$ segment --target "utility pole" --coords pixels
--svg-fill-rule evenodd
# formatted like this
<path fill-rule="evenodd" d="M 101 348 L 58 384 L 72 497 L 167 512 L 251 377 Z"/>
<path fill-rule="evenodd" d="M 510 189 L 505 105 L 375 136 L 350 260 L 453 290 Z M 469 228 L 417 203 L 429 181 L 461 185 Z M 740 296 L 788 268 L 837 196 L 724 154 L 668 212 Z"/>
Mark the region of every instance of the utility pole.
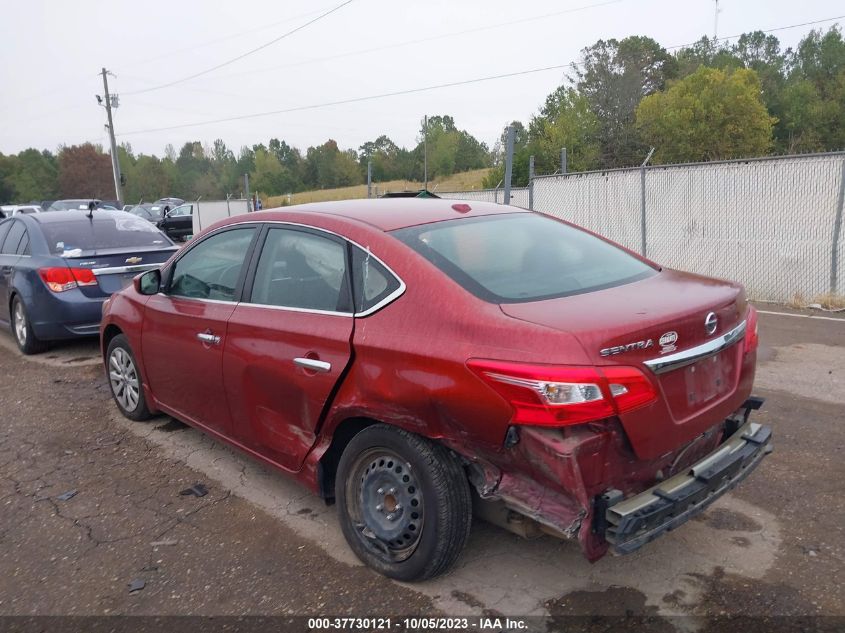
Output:
<path fill-rule="evenodd" d="M 718 39 L 718 19 L 720 11 L 719 6 L 719 0 L 715 0 L 714 26 L 714 40 Z"/>
<path fill-rule="evenodd" d="M 511 194 L 511 186 L 513 159 L 514 143 L 515 130 L 514 126 L 509 125 L 507 129 L 506 146 L 504 188 L 504 197 L 503 204 L 508 205 L 510 204 Z"/>
<path fill-rule="evenodd" d="M 372 162 L 370 158 L 367 164 L 367 197 L 368 199 L 372 197 Z"/>
<path fill-rule="evenodd" d="M 111 156 L 116 198 L 119 204 L 123 205 L 123 198 L 121 188 L 121 175 L 115 138 L 112 112 L 112 108 L 118 106 L 118 95 L 110 95 L 108 85 L 107 77 L 109 73 L 106 68 L 102 68 L 102 74 L 103 80 L 105 105 L 108 123 L 107 127 L 109 134 Z"/>
<path fill-rule="evenodd" d="M 424 190 L 428 191 L 427 190 L 428 183 L 427 168 L 427 115 L 424 115 Z"/>

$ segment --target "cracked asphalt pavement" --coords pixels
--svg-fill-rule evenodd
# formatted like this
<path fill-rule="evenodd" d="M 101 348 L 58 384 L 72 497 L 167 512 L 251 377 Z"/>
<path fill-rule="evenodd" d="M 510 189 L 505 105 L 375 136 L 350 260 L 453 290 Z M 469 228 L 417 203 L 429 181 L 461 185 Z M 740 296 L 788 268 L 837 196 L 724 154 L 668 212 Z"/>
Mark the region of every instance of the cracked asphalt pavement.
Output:
<path fill-rule="evenodd" d="M 756 393 L 768 398 L 759 418 L 775 427 L 775 451 L 749 479 L 699 517 L 629 557 L 607 557 L 592 565 L 584 560 L 575 544 L 544 538 L 528 542 L 477 520 L 467 549 L 452 574 L 416 586 L 388 581 L 360 565 L 343 542 L 334 510 L 301 487 L 198 432 L 166 417 L 135 424 L 119 416 L 111 401 L 94 341 L 55 346 L 45 355 L 24 359 L 4 332 L 0 340 L 0 615 L 433 615 L 644 615 L 675 627 L 674 616 L 685 616 L 683 628 L 702 628 L 701 616 L 845 616 L 845 589 L 833 579 L 845 573 L 845 506 L 841 489 L 845 476 L 845 322 L 762 314 L 761 347 Z M 209 488 L 205 497 L 179 494 L 200 481 Z M 129 592 L 132 581 L 143 581 L 143 589 Z"/>

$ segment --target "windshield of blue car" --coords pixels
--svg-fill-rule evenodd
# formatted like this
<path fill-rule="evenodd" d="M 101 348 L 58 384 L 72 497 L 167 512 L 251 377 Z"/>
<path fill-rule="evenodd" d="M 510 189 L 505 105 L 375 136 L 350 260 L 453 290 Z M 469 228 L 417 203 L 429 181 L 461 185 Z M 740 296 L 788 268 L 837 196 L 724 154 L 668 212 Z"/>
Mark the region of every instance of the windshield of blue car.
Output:
<path fill-rule="evenodd" d="M 41 223 L 42 230 L 51 254 L 67 257 L 76 257 L 93 255 L 104 251 L 126 249 L 149 250 L 172 248 L 173 244 L 162 232 L 149 222 L 141 218 L 120 212 L 107 212 L 96 216 L 91 220 L 80 221 L 75 220 Z"/>
<path fill-rule="evenodd" d="M 514 213 L 444 221 L 392 231 L 394 235 L 431 262 L 467 290 L 483 300 L 495 303 L 510 303 L 534 301 L 584 293 L 625 284 L 656 274 L 656 270 L 622 249 L 592 234 L 544 215 L 533 213 Z"/>

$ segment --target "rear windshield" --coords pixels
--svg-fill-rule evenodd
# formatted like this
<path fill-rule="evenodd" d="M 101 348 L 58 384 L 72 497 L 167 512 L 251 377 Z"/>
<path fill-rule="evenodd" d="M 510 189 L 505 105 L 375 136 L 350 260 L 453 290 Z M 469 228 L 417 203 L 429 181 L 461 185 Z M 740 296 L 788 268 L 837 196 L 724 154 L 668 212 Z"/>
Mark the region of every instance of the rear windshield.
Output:
<path fill-rule="evenodd" d="M 628 283 L 656 274 L 655 269 L 609 243 L 586 232 L 540 214 L 519 213 L 452 220 L 397 230 L 392 234 L 430 261 L 467 290 L 484 300 L 495 303 L 527 302 L 585 293 Z"/>
<path fill-rule="evenodd" d="M 139 248 L 150 249 L 169 248 L 173 246 L 172 242 L 150 222 L 138 217 L 120 212 L 97 215 L 92 221 L 87 218 L 42 223 L 41 227 L 51 253 L 65 257 L 73 257 L 93 255 L 114 249 Z"/>

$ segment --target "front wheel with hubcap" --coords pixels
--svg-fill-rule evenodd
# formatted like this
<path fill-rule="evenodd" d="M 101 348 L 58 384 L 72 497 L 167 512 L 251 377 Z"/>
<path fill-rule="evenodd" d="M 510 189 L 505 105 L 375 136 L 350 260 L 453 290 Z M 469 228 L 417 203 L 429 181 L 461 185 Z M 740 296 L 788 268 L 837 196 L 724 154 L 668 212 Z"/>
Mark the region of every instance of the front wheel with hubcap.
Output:
<path fill-rule="evenodd" d="M 40 353 L 47 349 L 47 343 L 38 339 L 32 329 L 27 313 L 26 308 L 20 296 L 15 296 L 11 305 L 11 327 L 16 343 L 23 354 L 30 355 Z"/>
<path fill-rule="evenodd" d="M 149 419 L 151 415 L 145 400 L 142 380 L 133 354 L 125 336 L 121 334 L 116 336 L 110 341 L 107 351 L 107 368 L 109 383 L 113 397 L 121 412 L 125 417 L 137 421 Z"/>
<path fill-rule="evenodd" d="M 342 529 L 351 548 L 364 563 L 388 577 L 406 581 L 427 579 L 445 572 L 456 560 L 464 547 L 470 531 L 472 510 L 468 481 L 457 457 L 445 448 L 426 439 L 391 426 L 376 423 L 355 435 L 343 453 L 337 471 L 335 489 Z"/>

